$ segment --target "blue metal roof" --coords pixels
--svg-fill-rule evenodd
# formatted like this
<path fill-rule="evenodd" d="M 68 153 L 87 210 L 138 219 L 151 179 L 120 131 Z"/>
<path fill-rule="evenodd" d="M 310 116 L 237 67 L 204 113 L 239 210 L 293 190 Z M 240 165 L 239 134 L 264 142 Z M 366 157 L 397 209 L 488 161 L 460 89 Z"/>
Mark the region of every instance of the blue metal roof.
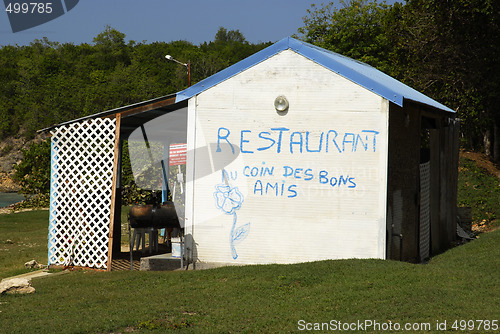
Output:
<path fill-rule="evenodd" d="M 315 62 L 357 84 L 392 102 L 401 107 L 403 107 L 404 100 L 409 100 L 448 112 L 454 112 L 453 110 L 445 106 L 373 67 L 366 64 L 341 55 L 293 38 L 287 37 L 241 61 L 213 75 L 182 91 L 177 93 L 176 98 L 176 102 L 188 99 L 217 84 L 228 79 L 237 74 L 273 56 L 282 51 L 289 49 Z"/>

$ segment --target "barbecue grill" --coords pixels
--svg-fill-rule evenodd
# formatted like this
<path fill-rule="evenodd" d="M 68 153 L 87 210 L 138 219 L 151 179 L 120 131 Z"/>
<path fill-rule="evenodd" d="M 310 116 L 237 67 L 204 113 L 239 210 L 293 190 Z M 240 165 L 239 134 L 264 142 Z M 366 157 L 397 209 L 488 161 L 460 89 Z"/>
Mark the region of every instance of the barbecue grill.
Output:
<path fill-rule="evenodd" d="M 141 205 L 133 205 L 129 212 L 130 227 L 135 228 L 143 228 L 150 227 L 158 229 L 165 228 L 180 228 L 179 220 L 173 202 L 168 201 L 163 203 L 160 205 L 147 204 Z"/>

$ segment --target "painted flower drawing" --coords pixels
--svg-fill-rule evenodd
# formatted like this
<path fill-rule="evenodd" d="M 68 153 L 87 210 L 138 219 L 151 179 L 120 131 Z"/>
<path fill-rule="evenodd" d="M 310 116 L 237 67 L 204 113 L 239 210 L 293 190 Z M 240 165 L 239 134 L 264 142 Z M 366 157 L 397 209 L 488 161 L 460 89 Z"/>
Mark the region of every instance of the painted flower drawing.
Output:
<path fill-rule="evenodd" d="M 214 194 L 216 201 L 216 206 L 226 214 L 232 214 L 241 207 L 243 200 L 243 196 L 240 192 L 237 187 L 232 188 L 228 185 L 222 184 L 218 184 L 220 185 L 216 185 L 216 190 Z"/>
<path fill-rule="evenodd" d="M 216 202 L 216 207 L 225 213 L 225 214 L 234 216 L 229 239 L 231 251 L 233 259 L 237 259 L 238 255 L 236 250 L 235 245 L 243 241 L 248 235 L 250 228 L 250 223 L 237 227 L 237 217 L 236 210 L 240 209 L 243 203 L 244 197 L 238 189 L 238 187 L 231 187 L 229 183 L 227 173 L 223 169 L 222 174 L 222 178 L 225 183 L 216 185 L 214 195 Z"/>

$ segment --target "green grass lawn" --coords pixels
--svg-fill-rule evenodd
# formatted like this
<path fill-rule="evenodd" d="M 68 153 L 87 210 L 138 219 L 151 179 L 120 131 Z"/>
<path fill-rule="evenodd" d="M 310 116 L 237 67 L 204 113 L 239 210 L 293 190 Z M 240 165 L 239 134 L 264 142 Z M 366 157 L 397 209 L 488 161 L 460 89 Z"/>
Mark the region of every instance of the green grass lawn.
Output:
<path fill-rule="evenodd" d="M 45 210 L 34 211 L 11 214 L 0 214 L 0 279 L 24 273 L 31 270 L 23 268 L 25 263 L 34 259 L 39 263 L 47 264 L 48 256 L 48 233 L 49 211 Z"/>
<path fill-rule="evenodd" d="M 500 226 L 500 180 L 492 175 L 479 168 L 472 160 L 464 158 L 460 158 L 459 168 L 458 191 L 458 206 L 472 207 L 472 217 L 475 224 L 480 226 L 489 227 L 496 227 Z"/>
<path fill-rule="evenodd" d="M 298 331 L 300 325 L 304 327 L 319 323 L 335 321 L 346 323 L 368 320 L 376 321 L 379 325 L 391 323 L 428 323 L 434 331 L 437 322 L 447 321 L 449 330 L 454 320 L 500 320 L 500 287 L 498 277 L 500 270 L 500 231 L 481 234 L 479 239 L 435 257 L 426 266 L 393 261 L 373 260 L 341 260 L 289 265 L 275 265 L 231 267 L 200 271 L 154 272 L 110 272 L 76 271 L 32 280 L 37 293 L 30 295 L 0 295 L 0 333 L 111 333 L 134 329 L 134 333 L 175 331 L 200 333 L 259 332 L 269 333 Z M 35 235 L 46 234 L 47 213 L 39 211 L 9 215 L 8 222 L 20 232 L 17 238 L 13 233 L 11 248 L 1 253 L 2 276 L 6 276 L 3 263 L 8 257 L 2 253 L 23 252 L 20 246 L 41 242 L 43 238 Z M 29 223 L 31 232 L 21 233 L 21 225 Z M 46 249 L 31 247 L 41 256 L 46 253 Z M 15 265 L 10 263 L 8 271 L 13 274 Z M 6 224 L 4 215 L 0 226 Z M 27 255 L 23 258 L 30 259 L 34 256 Z M 375 332 L 370 327 L 365 332 Z M 484 330 L 472 330 L 479 333 Z"/>

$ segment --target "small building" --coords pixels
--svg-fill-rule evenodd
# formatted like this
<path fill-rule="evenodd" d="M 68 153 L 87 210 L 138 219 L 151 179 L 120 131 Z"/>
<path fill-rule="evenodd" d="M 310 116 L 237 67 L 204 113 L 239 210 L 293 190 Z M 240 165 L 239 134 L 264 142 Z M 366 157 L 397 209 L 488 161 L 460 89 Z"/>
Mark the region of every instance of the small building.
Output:
<path fill-rule="evenodd" d="M 368 65 L 292 38 L 286 38 L 179 93 L 112 110 L 52 127 L 52 177 L 49 246 L 49 264 L 71 263 L 108 269 L 119 230 L 119 196 L 122 141 L 127 140 L 129 153 L 137 161 L 150 161 L 133 166 L 137 181 L 157 166 L 146 183 L 154 183 L 165 191 L 169 189 L 184 229 L 186 258 L 196 264 L 246 264 L 291 263 L 331 259 L 362 258 L 394 259 L 413 262 L 423 261 L 447 248 L 455 240 L 459 121 L 454 111 Z M 178 160 L 172 149 L 183 145 L 186 158 Z"/>

